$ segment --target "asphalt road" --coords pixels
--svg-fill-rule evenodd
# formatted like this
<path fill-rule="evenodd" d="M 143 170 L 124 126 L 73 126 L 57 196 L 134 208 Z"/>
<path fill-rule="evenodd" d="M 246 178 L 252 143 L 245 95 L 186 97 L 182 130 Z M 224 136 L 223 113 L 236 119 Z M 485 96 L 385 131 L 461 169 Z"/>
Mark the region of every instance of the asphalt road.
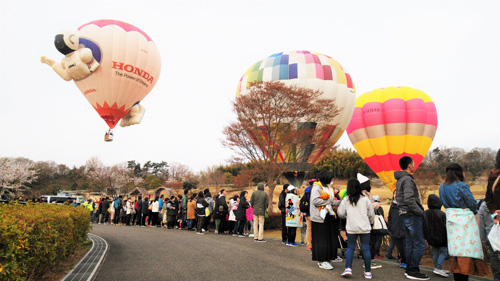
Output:
<path fill-rule="evenodd" d="M 315 261 L 311 261 L 311 253 L 304 247 L 288 247 L 282 244 L 279 239 L 267 238 L 267 243 L 255 243 L 252 238 L 242 238 L 211 233 L 203 235 L 197 235 L 194 231 L 180 230 L 168 230 L 164 228 L 153 228 L 128 226 L 94 225 L 91 233 L 102 237 L 108 242 L 110 247 L 109 252 L 97 275 L 95 280 L 259 280 L 339 280 L 344 268 L 345 262 L 336 263 L 333 270 L 320 269 Z M 409 280 L 404 277 L 404 270 L 399 268 L 397 263 L 386 260 L 376 260 L 384 267 L 372 270 L 373 280 Z M 349 280 L 364 280 L 363 273 L 362 260 L 355 257 L 353 265 L 353 275 Z M 434 275 L 427 269 L 420 269 L 430 276 L 432 280 L 452 280 L 452 278 L 442 278 Z"/>

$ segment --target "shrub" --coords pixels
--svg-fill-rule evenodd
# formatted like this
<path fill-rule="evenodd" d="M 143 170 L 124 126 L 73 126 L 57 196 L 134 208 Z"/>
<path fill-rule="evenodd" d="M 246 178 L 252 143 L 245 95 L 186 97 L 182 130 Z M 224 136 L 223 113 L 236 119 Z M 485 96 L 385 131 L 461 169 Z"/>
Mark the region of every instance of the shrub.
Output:
<path fill-rule="evenodd" d="M 74 248 L 85 240 L 91 227 L 89 211 L 82 207 L 78 207 L 50 204 L 29 204 L 25 205 L 13 204 L 1 204 L 0 209 L 0 280 L 32 280 L 38 278 L 51 269 L 73 252 Z"/>

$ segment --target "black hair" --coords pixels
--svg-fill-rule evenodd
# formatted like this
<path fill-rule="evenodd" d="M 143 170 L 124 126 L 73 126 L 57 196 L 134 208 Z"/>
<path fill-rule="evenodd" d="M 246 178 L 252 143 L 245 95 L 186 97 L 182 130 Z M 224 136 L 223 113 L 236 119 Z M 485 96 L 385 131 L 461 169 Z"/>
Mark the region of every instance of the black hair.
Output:
<path fill-rule="evenodd" d="M 226 189 L 221 189 L 220 192 L 221 195 L 225 190 Z"/>
<path fill-rule="evenodd" d="M 203 199 L 204 195 L 203 190 L 202 192 L 201 190 L 198 194 L 198 197 L 202 197 Z"/>
<path fill-rule="evenodd" d="M 188 194 L 188 190 L 186 188 L 184 191 L 184 195 L 187 195 Z"/>
<path fill-rule="evenodd" d="M 212 197 L 212 196 L 210 192 L 207 192 L 203 194 L 205 195 L 203 196 L 208 197 Z"/>
<path fill-rule="evenodd" d="M 289 185 L 290 184 L 284 184 L 283 187 L 283 191 L 287 189 Z"/>
<path fill-rule="evenodd" d="M 460 164 L 456 163 L 452 163 L 446 167 L 445 184 L 450 184 L 457 181 L 464 181 L 464 177 L 463 174 L 464 170 L 462 166 Z"/>
<path fill-rule="evenodd" d="M 247 192 L 249 191 L 241 191 L 240 196 L 240 198 L 243 198 L 245 194 L 249 193 Z"/>
<path fill-rule="evenodd" d="M 327 170 L 322 170 L 318 172 L 317 175 L 318 180 L 320 181 L 322 185 L 325 185 L 330 184 L 331 181 L 334 177 L 334 173 Z"/>
<path fill-rule="evenodd" d="M 399 163 L 400 167 L 402 170 L 406 170 L 411 163 L 413 163 L 413 159 L 411 157 L 407 156 L 402 156 L 404 157 L 400 158 Z"/>
<path fill-rule="evenodd" d="M 170 198 L 171 200 L 175 199 L 175 196 L 173 194 Z"/>
<path fill-rule="evenodd" d="M 142 200 L 142 196 L 138 196 L 138 200 Z"/>
<path fill-rule="evenodd" d="M 348 184 L 347 182 L 346 197 L 347 195 L 350 203 L 355 206 L 359 200 L 361 196 L 361 185 L 359 181 L 357 179 L 353 178 L 354 179 L 349 179 Z"/>

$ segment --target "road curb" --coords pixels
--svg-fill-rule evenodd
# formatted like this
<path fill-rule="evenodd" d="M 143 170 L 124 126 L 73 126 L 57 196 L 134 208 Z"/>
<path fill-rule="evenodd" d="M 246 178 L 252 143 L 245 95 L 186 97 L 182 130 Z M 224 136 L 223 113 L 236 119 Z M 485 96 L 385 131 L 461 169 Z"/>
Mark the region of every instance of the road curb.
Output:
<path fill-rule="evenodd" d="M 107 242 L 101 237 L 94 234 L 89 233 L 88 235 L 89 239 L 93 242 L 92 248 L 90 250 L 78 263 L 61 281 L 92 281 L 96 276 L 98 270 L 102 264 L 109 250 L 109 246 Z"/>

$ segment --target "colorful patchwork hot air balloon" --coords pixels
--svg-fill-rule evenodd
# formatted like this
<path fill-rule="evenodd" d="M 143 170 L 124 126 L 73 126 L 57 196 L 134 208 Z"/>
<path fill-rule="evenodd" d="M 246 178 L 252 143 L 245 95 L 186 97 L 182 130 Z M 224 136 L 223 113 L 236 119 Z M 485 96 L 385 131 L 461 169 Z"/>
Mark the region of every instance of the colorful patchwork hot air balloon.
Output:
<path fill-rule="evenodd" d="M 73 80 L 87 100 L 108 125 L 111 131 L 122 118 L 121 126 L 138 124 L 141 120 L 145 110 L 139 103 L 152 89 L 158 80 L 161 66 L 160 55 L 155 44 L 147 34 L 135 26 L 117 20 L 97 20 L 85 24 L 78 28 L 78 31 L 66 31 L 56 35 L 55 42 L 56 48 L 65 56 L 59 64 L 43 56 L 41 61 L 50 65 L 63 79 L 68 81 Z"/>
<path fill-rule="evenodd" d="M 361 157 L 389 188 L 394 191 L 396 181 L 394 177 L 394 171 L 400 171 L 399 159 L 404 156 L 411 156 L 417 169 L 431 146 L 437 127 L 437 111 L 434 103 L 428 95 L 419 90 L 408 87 L 390 87 L 383 89 L 378 89 L 364 94 L 357 98 L 355 110 L 347 130 L 350 140 Z"/>
<path fill-rule="evenodd" d="M 284 174 L 293 186 L 300 186 L 305 175 L 321 157 L 324 151 L 331 148 L 344 132 L 351 118 L 355 103 L 355 89 L 350 75 L 339 63 L 330 57 L 319 53 L 306 51 L 291 51 L 274 54 L 252 65 L 240 79 L 237 90 L 237 95 L 248 93 L 251 82 L 272 81 L 280 81 L 287 85 L 294 85 L 324 92 L 320 98 L 327 99 L 335 99 L 336 104 L 341 110 L 340 114 L 331 120 L 323 120 L 327 125 L 327 129 L 319 142 L 310 144 L 309 148 L 301 152 L 300 157 L 288 159 L 280 158 L 281 162 L 289 165 L 290 172 Z M 317 128 L 317 124 L 307 124 L 301 123 L 301 125 L 313 130 Z M 291 155 L 285 152 L 281 155 Z"/>

